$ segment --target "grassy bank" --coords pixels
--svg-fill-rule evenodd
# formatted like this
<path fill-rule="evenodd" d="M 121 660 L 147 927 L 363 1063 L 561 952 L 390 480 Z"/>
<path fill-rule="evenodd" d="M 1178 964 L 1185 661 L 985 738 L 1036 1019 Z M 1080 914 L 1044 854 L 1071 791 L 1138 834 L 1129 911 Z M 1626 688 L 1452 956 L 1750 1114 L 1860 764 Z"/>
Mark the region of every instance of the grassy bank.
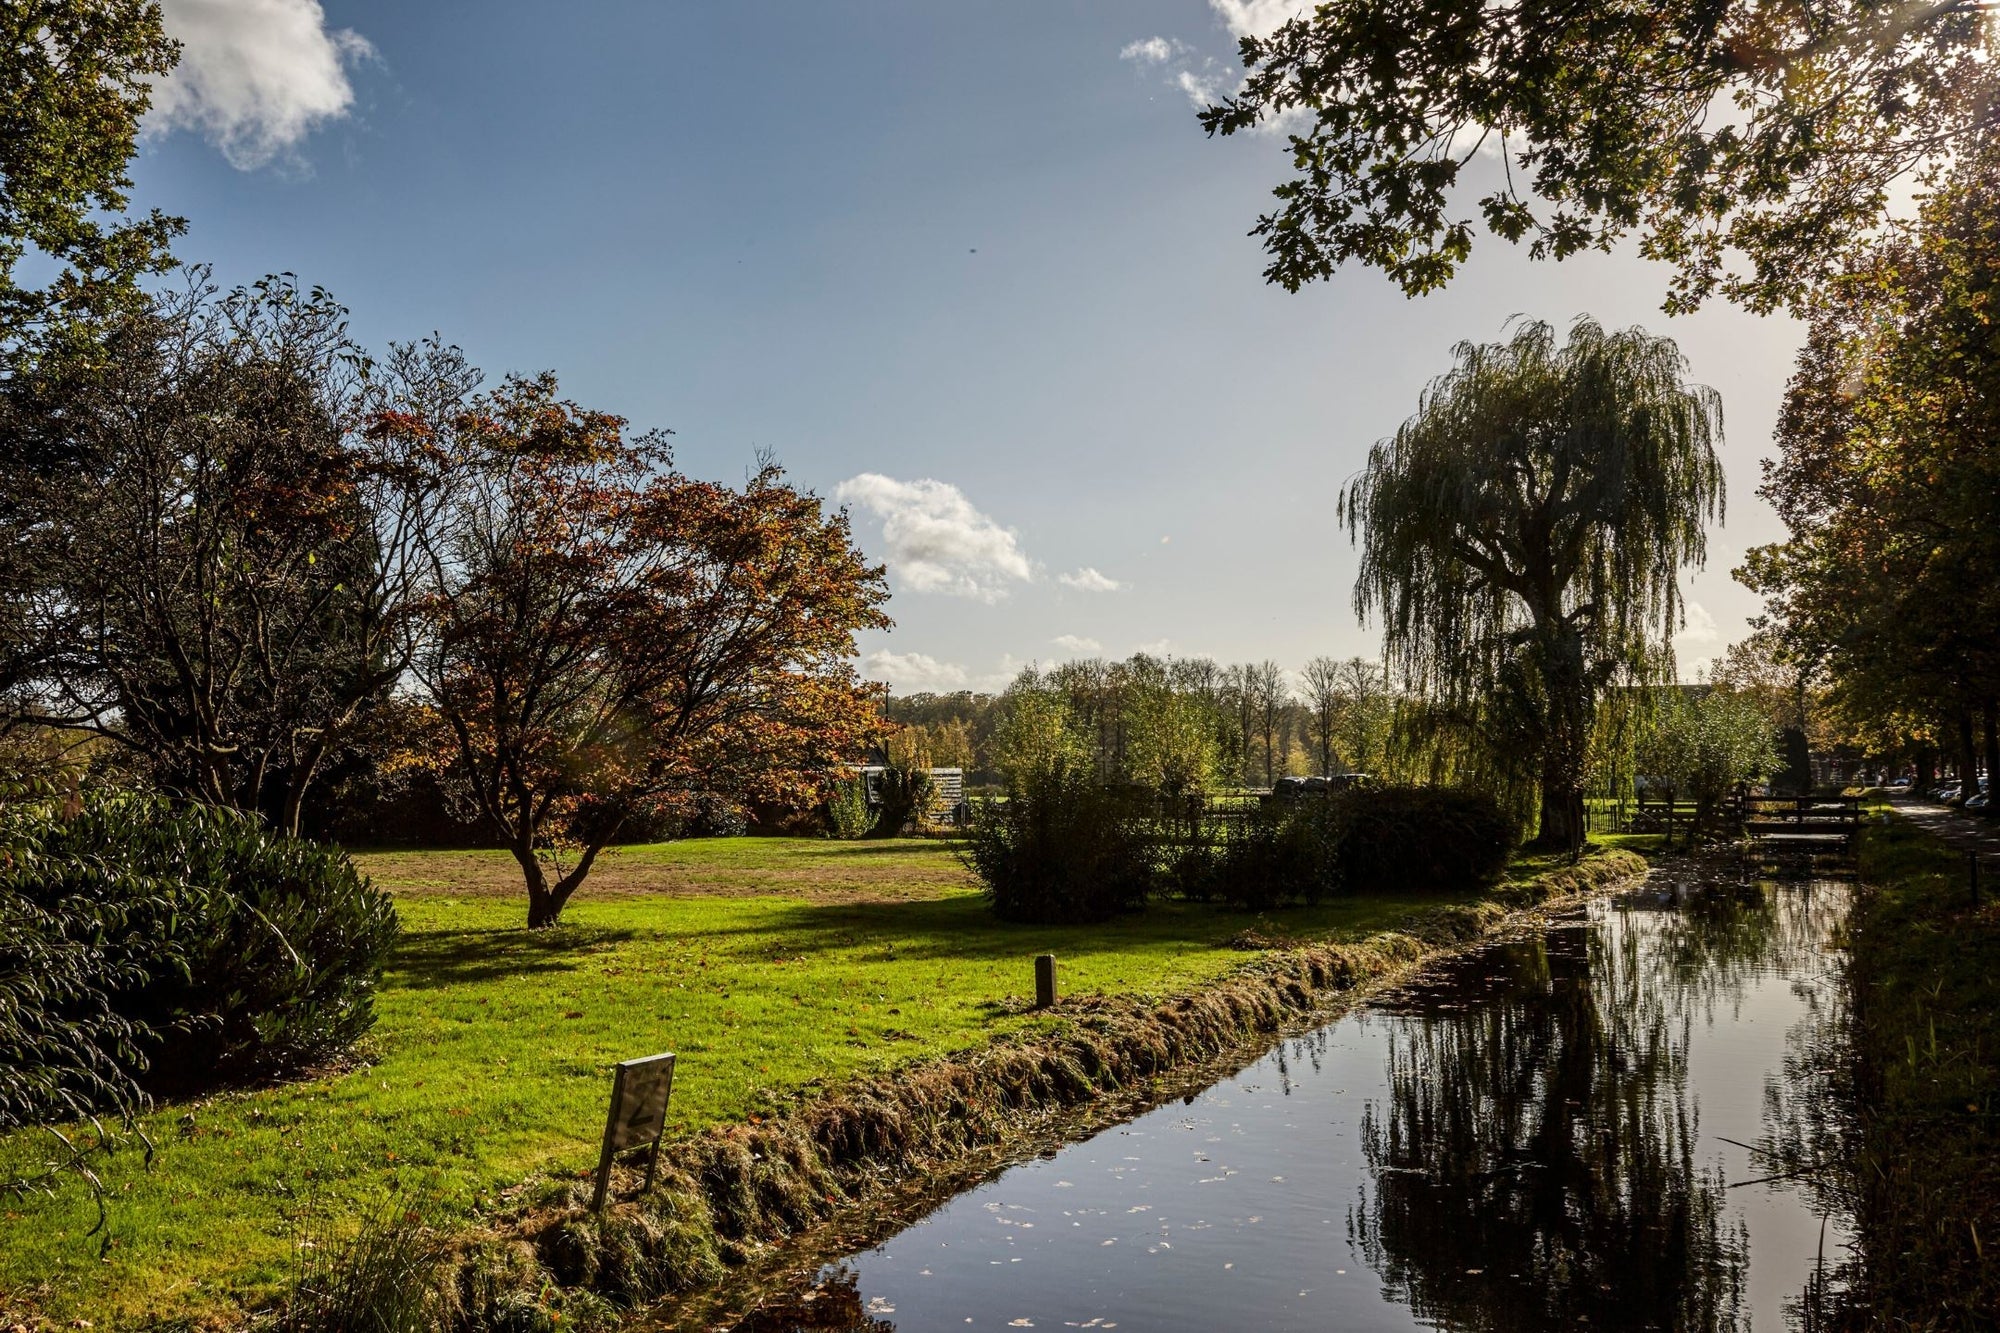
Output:
<path fill-rule="evenodd" d="M 1849 933 L 1860 1110 L 1852 1165 L 1861 1243 L 1860 1286 L 1854 1294 L 1857 1326 L 1918 1330 L 1991 1329 L 2000 1326 L 2000 1051 L 2000 911 L 1989 870 L 1983 908 L 1971 907 L 1965 856 L 1901 820 L 1865 827 L 1859 848 L 1861 876 L 1870 889 L 1860 899 Z"/>
<path fill-rule="evenodd" d="M 1417 904 L 1397 899 L 1353 899 L 1257 921 L 1243 914 L 1167 903 L 1102 927 L 1044 928 L 995 923 L 948 847 L 926 842 L 840 843 L 746 838 L 627 849 L 595 876 L 558 931 L 528 935 L 510 861 L 491 853 L 376 854 L 358 859 L 397 898 L 406 933 L 385 983 L 364 1064 L 305 1081 L 158 1108 L 145 1127 L 159 1149 L 151 1169 L 129 1148 L 109 1161 L 110 1227 L 88 1237 L 97 1212 L 82 1190 L 7 1204 L 0 1216 L 0 1310 L 119 1323 L 166 1312 L 221 1316 L 263 1304 L 291 1273 L 293 1238 L 316 1216 L 338 1231 L 399 1190 L 433 1195 L 454 1226 L 518 1213 L 593 1164 L 612 1061 L 667 1048 L 681 1053 L 671 1130 L 679 1139 L 784 1114 L 801 1086 L 840 1083 L 938 1058 L 992 1038 L 1049 1036 L 1075 1017 L 1025 1013 L 1035 952 L 1057 953 L 1067 995 L 1118 997 L 1136 1013 L 1240 968 L 1258 955 L 1222 946 L 1248 928 L 1282 940 L 1356 942 L 1406 923 Z M 0 1145 L 16 1161 L 40 1148 L 29 1138 Z"/>

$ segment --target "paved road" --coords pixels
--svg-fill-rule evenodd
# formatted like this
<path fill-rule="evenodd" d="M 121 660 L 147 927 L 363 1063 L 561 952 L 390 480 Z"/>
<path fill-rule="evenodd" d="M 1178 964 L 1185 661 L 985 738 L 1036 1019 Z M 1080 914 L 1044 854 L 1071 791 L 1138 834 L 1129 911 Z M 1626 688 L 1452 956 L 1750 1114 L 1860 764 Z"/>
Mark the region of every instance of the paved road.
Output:
<path fill-rule="evenodd" d="M 1894 798 L 1891 803 L 1898 812 L 1950 845 L 1964 850 L 1981 852 L 1983 860 L 2000 857 L 2000 823 L 1977 814 L 1967 814 L 1953 808 L 1909 798 Z"/>

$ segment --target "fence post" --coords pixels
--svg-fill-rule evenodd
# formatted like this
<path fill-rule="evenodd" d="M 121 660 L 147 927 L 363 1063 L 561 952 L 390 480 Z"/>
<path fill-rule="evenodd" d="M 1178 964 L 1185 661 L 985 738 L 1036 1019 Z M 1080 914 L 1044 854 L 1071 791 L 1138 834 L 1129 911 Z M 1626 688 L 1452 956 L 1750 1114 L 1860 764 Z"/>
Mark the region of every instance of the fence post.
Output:
<path fill-rule="evenodd" d="M 1977 851 L 1967 852 L 1969 871 L 1969 880 L 1971 903 L 1975 909 L 1980 906 L 1979 859 Z"/>
<path fill-rule="evenodd" d="M 1049 1008 L 1057 1002 L 1056 962 L 1054 954 L 1041 954 L 1035 960 L 1037 1008 Z"/>

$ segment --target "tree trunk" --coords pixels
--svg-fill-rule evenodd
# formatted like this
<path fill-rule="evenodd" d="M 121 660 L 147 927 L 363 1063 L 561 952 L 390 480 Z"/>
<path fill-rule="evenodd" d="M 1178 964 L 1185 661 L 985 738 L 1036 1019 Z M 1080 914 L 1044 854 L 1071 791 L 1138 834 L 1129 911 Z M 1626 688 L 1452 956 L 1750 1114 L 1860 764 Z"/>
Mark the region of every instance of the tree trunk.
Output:
<path fill-rule="evenodd" d="M 1975 787 L 1976 779 L 1977 754 L 1974 736 L 1974 722 L 1972 710 L 1968 708 L 1961 712 L 1959 719 L 1959 775 L 1958 779 L 1961 798 L 1968 796 Z"/>
<path fill-rule="evenodd" d="M 1530 845 L 1536 849 L 1546 851 L 1574 851 L 1582 846 L 1585 836 L 1584 804 L 1582 794 L 1569 780 L 1563 765 L 1545 761 L 1541 787 L 1541 807 L 1538 834 Z"/>
<path fill-rule="evenodd" d="M 1916 758 L 1917 780 L 1916 784 L 1917 794 L 1926 792 L 1936 785 L 1936 773 L 1933 752 L 1928 746 L 1922 746 L 1917 751 Z"/>
<path fill-rule="evenodd" d="M 531 844 L 514 843 L 510 849 L 523 870 L 529 897 L 528 925 L 530 929 L 543 929 L 557 924 L 567 903 L 587 876 L 598 854 L 609 839 L 607 834 L 605 841 L 586 846 L 575 867 L 554 884 L 549 884 L 545 871 Z"/>
<path fill-rule="evenodd" d="M 531 840 L 517 839 L 509 843 L 509 849 L 523 871 L 529 899 L 527 924 L 530 929 L 542 929 L 556 924 L 560 916 L 562 901 L 557 899 L 549 886 L 546 875 Z"/>
<path fill-rule="evenodd" d="M 1988 699 L 1984 709 L 1984 745 L 1986 772 L 1989 794 L 1989 801 L 1983 812 L 1989 819 L 2000 819 L 2000 810 L 1996 808 L 1991 798 L 1992 794 L 2000 794 L 2000 700 Z"/>
<path fill-rule="evenodd" d="M 325 741 L 311 745 L 288 774 L 280 820 L 280 831 L 296 839 L 300 834 L 304 799 L 327 749 Z"/>

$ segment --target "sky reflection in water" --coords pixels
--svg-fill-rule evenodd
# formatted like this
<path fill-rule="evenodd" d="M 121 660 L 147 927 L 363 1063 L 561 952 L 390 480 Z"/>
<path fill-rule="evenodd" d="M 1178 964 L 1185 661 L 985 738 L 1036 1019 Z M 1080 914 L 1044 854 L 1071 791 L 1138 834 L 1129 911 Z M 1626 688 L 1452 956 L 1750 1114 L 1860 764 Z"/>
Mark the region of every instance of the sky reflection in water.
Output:
<path fill-rule="evenodd" d="M 1650 892 L 1603 904 L 1537 938 L 1483 949 L 1433 978 L 1280 1048 L 1184 1104 L 1171 1104 L 963 1194 L 881 1246 L 821 1271 L 815 1285 L 753 1313 L 738 1333 L 963 1328 L 1478 1330 L 1783 1328 L 1822 1251 L 1821 1213 L 1796 1183 L 1729 1185 L 1764 1175 L 1743 1146 L 1767 1138 L 1769 1109 L 1799 1095 L 1796 1054 L 1836 1027 L 1838 997 L 1827 943 L 1848 902 L 1844 887 L 1820 884 Z M 1837 1263 L 1844 1234 L 1837 1217 L 1825 1228 L 1825 1265 Z"/>

